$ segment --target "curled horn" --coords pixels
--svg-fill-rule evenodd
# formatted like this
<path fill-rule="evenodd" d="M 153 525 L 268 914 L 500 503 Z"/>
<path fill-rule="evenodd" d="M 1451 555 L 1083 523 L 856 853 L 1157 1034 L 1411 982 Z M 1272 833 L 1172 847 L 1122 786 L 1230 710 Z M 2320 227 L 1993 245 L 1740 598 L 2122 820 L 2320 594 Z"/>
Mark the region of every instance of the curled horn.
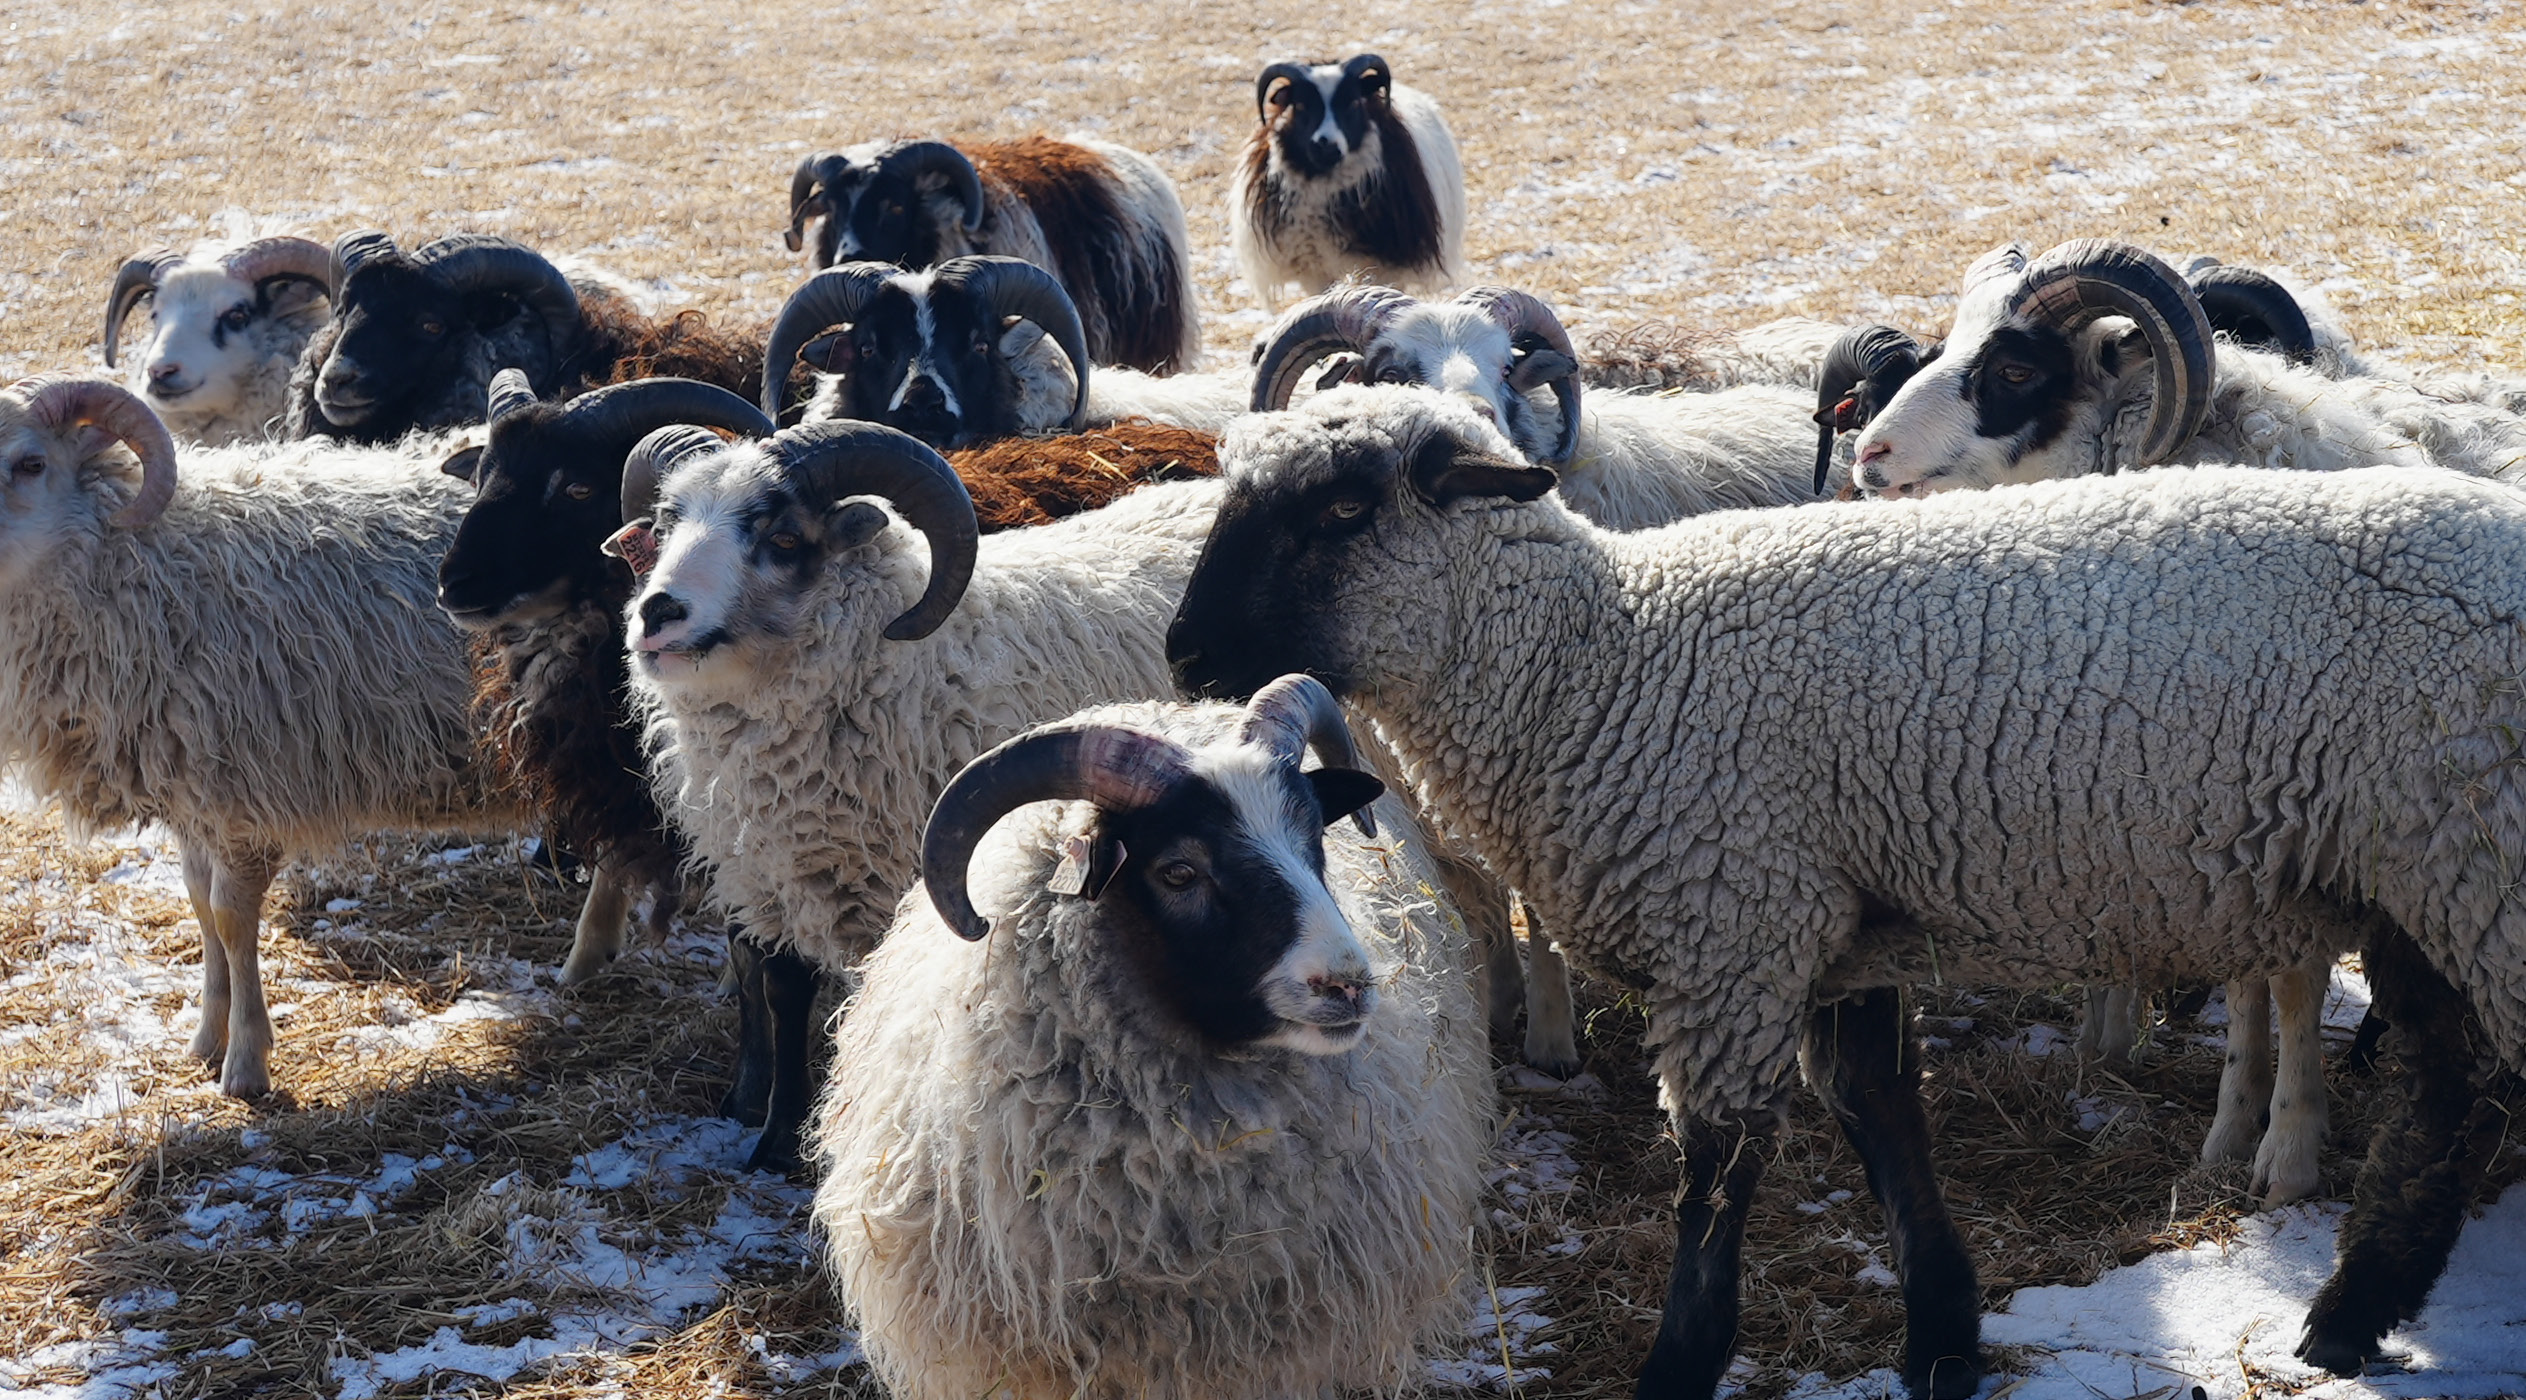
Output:
<path fill-rule="evenodd" d="M 330 294 L 331 250 L 307 238 L 292 236 L 278 236 L 254 240 L 226 253 L 219 261 L 228 274 L 256 288 L 258 295 L 267 295 L 268 283 L 293 281 L 308 283 Z"/>
<path fill-rule="evenodd" d="M 1259 744 L 1295 765 L 1310 748 L 1325 768 L 1362 769 L 1345 714 L 1328 689 L 1317 679 L 1299 673 L 1281 677 L 1258 690 L 1248 705 L 1241 738 L 1246 742 Z M 1362 834 L 1374 838 L 1378 833 L 1369 807 L 1361 807 L 1352 818 Z"/>
<path fill-rule="evenodd" d="M 1380 91 L 1390 92 L 1392 81 L 1392 68 L 1376 53 L 1361 53 L 1344 62 L 1342 74 L 1344 80 L 1362 79 L 1373 72 L 1380 78 L 1376 88 Z"/>
<path fill-rule="evenodd" d="M 338 306 L 344 284 L 362 265 L 380 256 L 393 256 L 400 252 L 392 237 L 382 230 L 369 229 L 343 234 L 333 244 L 327 270 L 327 296 Z"/>
<path fill-rule="evenodd" d="M 650 514 L 660 485 L 687 459 L 723 447 L 723 440 L 705 428 L 688 423 L 674 423 L 658 428 L 639 439 L 626 458 L 621 493 L 622 520 L 628 524 Z"/>
<path fill-rule="evenodd" d="M 1845 330 L 1829 349 L 1818 374 L 1816 415 L 1819 435 L 1813 490 L 1820 495 L 1825 487 L 1837 433 L 1861 429 L 1875 412 L 1883 410 L 1892 390 L 1919 368 L 1921 352 L 1918 342 L 1905 332 L 1887 325 L 1866 325 Z"/>
<path fill-rule="evenodd" d="M 1297 304 L 1279 320 L 1258 354 L 1249 409 L 1260 412 L 1286 408 L 1302 376 L 1324 357 L 1343 351 L 1363 353 L 1390 317 L 1418 303 L 1415 298 L 1393 289 L 1371 286 L 1340 287 Z"/>
<path fill-rule="evenodd" d="M 887 263 L 855 262 L 825 268 L 798 285 L 784 304 L 769 335 L 762 385 L 761 407 L 765 413 L 777 417 L 790 372 L 800 350 L 810 339 L 837 325 L 856 323 L 882 287 L 900 271 Z"/>
<path fill-rule="evenodd" d="M 2142 466 L 2164 461 L 2197 433 L 2209 410 L 2214 366 L 2210 326 L 2192 287 L 2158 258 L 2133 244 L 2086 238 L 2062 244 L 2030 263 L 2007 304 L 2007 312 L 2072 330 L 2108 313 L 2134 319 L 2152 350 L 2156 395 L 2139 452 Z"/>
<path fill-rule="evenodd" d="M 458 234 L 438 240 L 421 249 L 414 260 L 454 291 L 497 291 L 517 298 L 539 317 L 547 330 L 548 343 L 557 359 L 576 345 L 579 332 L 579 304 L 577 294 L 561 271 L 538 253 L 510 239 L 495 236 Z"/>
<path fill-rule="evenodd" d="M 144 472 L 138 492 L 111 519 L 120 528 L 139 528 L 156 519 L 171 502 L 178 482 L 174 441 L 154 412 L 129 390 L 107 379 L 67 375 L 44 375 L 21 381 L 8 392 L 24 401 L 27 417 L 42 429 L 56 433 L 80 426 L 95 427 L 130 448 L 139 458 Z"/>
<path fill-rule="evenodd" d="M 119 269 L 109 297 L 104 330 L 104 361 L 109 368 L 116 367 L 120 326 L 143 296 L 153 293 L 167 271 L 182 261 L 181 254 L 162 248 L 128 259 Z"/>
<path fill-rule="evenodd" d="M 791 180 L 789 225 L 784 234 L 784 241 L 789 251 L 796 252 L 802 248 L 805 223 L 816 198 L 832 185 L 849 164 L 848 157 L 835 154 L 810 154 L 800 160 Z"/>
<path fill-rule="evenodd" d="M 1188 772 L 1190 755 L 1172 740 L 1120 725 L 1041 728 L 1003 743 L 962 769 L 940 796 L 924 831 L 921 868 L 923 882 L 940 917 L 962 938 L 975 942 L 988 936 L 990 925 L 971 904 L 967 871 L 973 851 L 995 823 L 1019 807 L 1039 801 L 1086 800 L 1104 812 L 1129 812 L 1158 802 Z"/>
<path fill-rule="evenodd" d="M 978 230 L 984 217 L 984 192 L 978 173 L 963 153 L 947 143 L 934 141 L 901 142 L 889 149 L 878 161 L 879 171 L 911 180 L 928 173 L 944 173 L 950 178 L 964 207 L 963 227 L 968 234 Z"/>
<path fill-rule="evenodd" d="M 720 386 L 683 378 L 657 377 L 605 386 L 571 400 L 551 419 L 554 426 L 583 436 L 598 459 L 626 456 L 623 496 L 626 521 L 638 513 L 631 510 L 634 489 L 631 458 L 669 426 L 690 426 L 713 446 L 722 441 L 707 429 L 722 429 L 743 438 L 769 437 L 776 425 L 753 405 Z M 641 492 L 643 511 L 671 461 L 655 465 L 656 474 Z"/>
<path fill-rule="evenodd" d="M 1259 121 L 1268 121 L 1267 99 L 1275 80 L 1285 79 L 1294 84 L 1306 84 L 1312 86 L 1313 76 L 1309 69 L 1302 65 L 1286 62 L 1278 62 L 1267 66 L 1258 77 L 1255 90 L 1255 99 Z"/>
<path fill-rule="evenodd" d="M 1514 345 L 1525 340 L 1527 353 L 1510 386 L 1520 394 L 1540 384 L 1549 384 L 1560 407 L 1561 422 L 1548 465 L 1559 468 L 1567 465 L 1575 452 L 1581 428 L 1578 358 L 1566 331 L 1548 305 L 1529 294 L 1505 287 L 1487 286 L 1470 289 L 1456 299 L 1461 303 L 1477 306 L 1508 333 Z M 1538 340 L 1561 357 L 1561 365 L 1538 370 L 1523 367 L 1540 364 L 1532 341 Z"/>
<path fill-rule="evenodd" d="M 2188 278 L 2214 331 L 2225 332 L 2242 345 L 2274 348 L 2294 364 L 2313 364 L 2318 347 L 2312 327 L 2296 298 L 2281 284 L 2267 274 L 2245 267 L 2211 265 L 2191 272 Z"/>
<path fill-rule="evenodd" d="M 527 373 L 522 369 L 511 367 L 502 369 L 494 377 L 488 389 L 487 422 L 496 423 L 509 415 L 538 401 Z"/>
<path fill-rule="evenodd" d="M 1997 278 L 2012 278 L 2023 272 L 2027 265 L 2028 258 L 2023 245 L 2011 243 L 1992 249 L 1979 257 L 1968 267 L 1963 288 L 1969 292 L 1979 285 Z"/>
<path fill-rule="evenodd" d="M 1020 316 L 1046 331 L 1070 359 L 1075 378 L 1074 401 L 1065 425 L 1075 430 L 1082 424 L 1088 399 L 1090 367 L 1083 327 L 1074 303 L 1059 281 L 1044 269 L 1017 257 L 978 255 L 952 259 L 936 268 L 932 286 L 961 288 L 988 308 L 995 334 L 1004 317 Z"/>
<path fill-rule="evenodd" d="M 931 571 L 922 598 L 887 625 L 883 635 L 893 641 L 917 640 L 936 630 L 960 601 L 976 562 L 979 527 L 969 493 L 945 459 L 915 438 L 886 426 L 848 420 L 829 420 L 795 426 L 767 440 L 766 448 L 801 500 L 829 504 L 851 495 L 883 496 L 930 543 Z"/>

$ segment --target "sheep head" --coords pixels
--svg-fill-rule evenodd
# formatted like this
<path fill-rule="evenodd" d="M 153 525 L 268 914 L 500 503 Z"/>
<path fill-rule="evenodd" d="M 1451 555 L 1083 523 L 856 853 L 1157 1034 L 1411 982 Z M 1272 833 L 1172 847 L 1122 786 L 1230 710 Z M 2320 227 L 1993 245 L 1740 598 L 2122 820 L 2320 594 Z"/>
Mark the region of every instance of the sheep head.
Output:
<path fill-rule="evenodd" d="M 330 285 L 336 316 L 335 333 L 316 378 L 315 404 L 330 424 L 347 430 L 395 420 L 399 409 L 446 389 L 478 338 L 513 325 L 531 328 L 527 344 L 539 352 L 528 376 L 540 394 L 556 391 L 563 364 L 578 346 L 580 321 L 577 294 L 561 272 L 534 251 L 504 237 L 452 235 L 407 255 L 382 231 L 345 234 L 335 245 Z"/>

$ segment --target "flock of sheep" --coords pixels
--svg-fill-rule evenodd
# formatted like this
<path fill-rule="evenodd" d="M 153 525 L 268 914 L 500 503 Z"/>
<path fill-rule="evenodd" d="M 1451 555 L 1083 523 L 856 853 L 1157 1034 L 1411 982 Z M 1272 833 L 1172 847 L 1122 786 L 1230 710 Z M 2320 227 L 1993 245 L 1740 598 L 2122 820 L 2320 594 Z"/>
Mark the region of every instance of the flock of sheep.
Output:
<path fill-rule="evenodd" d="M 1640 1394 L 1711 1396 L 1735 1348 L 1738 1241 L 1794 1077 L 1832 1103 L 1887 1214 L 1909 1318 L 1904 1377 L 1916 1396 L 1967 1397 L 1982 1383 L 1978 1286 L 1933 1174 L 1904 983 L 2093 984 L 2095 1044 L 2129 1046 L 2128 987 L 2229 979 L 2239 1017 L 2208 1157 L 2250 1156 L 2271 1200 L 2311 1191 L 2324 1116 L 2317 1020 L 2329 966 L 2361 952 L 2409 1092 L 2377 1137 L 2299 1354 L 2355 1374 L 2429 1294 L 2483 1170 L 2482 1087 L 2526 1063 L 2526 769 L 2526 496 L 2526 379 L 2431 378 L 2356 352 L 2329 312 L 2272 275 L 2095 240 L 1977 260 L 1944 340 L 1795 319 L 1724 337 L 1651 326 L 1579 344 L 1536 296 L 1462 280 L 1463 178 L 1439 108 L 1370 56 L 1267 68 L 1230 194 L 1236 256 L 1258 295 L 1302 294 L 1235 369 L 1203 372 L 1181 204 L 1146 156 L 1094 140 L 872 143 L 798 164 L 786 232 L 812 271 L 766 328 L 651 313 L 622 282 L 497 237 L 270 239 L 134 257 L 109 290 L 104 354 L 130 381 L 52 374 L 0 392 L 0 748 L 80 827 L 169 826 L 205 938 L 200 1056 L 239 1097 L 268 1090 L 272 1032 L 255 950 L 263 894 L 286 860 L 380 828 L 531 828 L 587 861 L 591 884 L 563 981 L 601 972 L 639 909 L 663 926 L 697 875 L 729 923 L 742 1040 L 724 1112 L 764 1127 L 758 1166 L 816 1165 L 829 1259 L 880 1376 L 906 1396 L 1274 1396 L 1411 1383 L 1417 1347 L 1457 1320 L 1493 1113 L 1488 1043 L 1527 1005 L 1526 1058 L 1560 1074 L 1578 1066 L 1561 949 L 1637 991 L 1684 1163 L 1675 1269 Z M 852 979 L 821 1098 L 810 1079 L 820 979 Z"/>

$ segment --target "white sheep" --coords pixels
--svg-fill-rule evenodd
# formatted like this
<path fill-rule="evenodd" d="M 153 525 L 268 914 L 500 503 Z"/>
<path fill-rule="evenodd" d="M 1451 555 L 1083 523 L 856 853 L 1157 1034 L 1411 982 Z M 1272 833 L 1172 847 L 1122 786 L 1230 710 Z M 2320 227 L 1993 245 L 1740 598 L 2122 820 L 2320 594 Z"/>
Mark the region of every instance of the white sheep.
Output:
<path fill-rule="evenodd" d="M 108 369 L 119 366 L 122 325 L 145 303 L 150 311 L 149 331 L 141 352 L 127 365 L 130 384 L 178 440 L 215 445 L 272 437 L 286 412 L 291 374 L 307 342 L 330 317 L 328 282 L 332 256 L 327 246 L 301 237 L 277 236 L 246 240 L 208 238 L 182 254 L 161 248 L 125 261 L 108 295 L 102 349 Z"/>
<path fill-rule="evenodd" d="M 1272 63 L 1258 77 L 1255 94 L 1258 123 L 1231 172 L 1228 207 L 1232 251 L 1251 289 L 1267 308 L 1278 309 L 1291 286 L 1306 297 L 1353 277 L 1436 293 L 1462 278 L 1466 199 L 1458 147 L 1436 102 L 1425 93 L 1394 82 L 1389 64 L 1376 54 L 1359 54 L 1339 64 Z"/>
<path fill-rule="evenodd" d="M 2526 904 L 2514 894 L 2525 849 L 2526 494 L 2452 473 L 2400 469 L 2322 474 L 2209 468 L 1804 510 L 1723 513 L 1631 535 L 1602 531 L 1546 497 L 1553 483 L 1457 400 L 1413 390 L 1345 391 L 1233 428 L 1222 449 L 1230 486 L 1168 642 L 1186 684 L 1232 696 L 1293 670 L 1322 677 L 1381 727 L 1429 810 L 1538 905 L 1574 956 L 1642 991 L 1650 1053 L 1685 1153 L 1677 1267 L 1642 1392 L 1709 1397 L 1734 1349 L 1735 1249 L 1805 1034 L 1810 1062 L 1830 1058 L 1816 1018 L 1835 999 L 1924 979 L 2009 985 L 2169 981 L 2209 970 L 2268 975 L 2361 947 L 2413 1094 L 2379 1131 L 2298 1354 L 2347 1376 L 2421 1307 L 2452 1246 L 2486 1158 L 2466 1123 L 2481 1082 L 2526 1062 Z M 1978 1385 L 1978 1289 L 1937 1196 L 1915 1093 L 1898 1077 L 1836 1108 L 1887 1199 L 1911 1319 L 1904 1375 L 1917 1394 L 1967 1396 Z"/>
<path fill-rule="evenodd" d="M 840 1289 L 876 1371 L 895 1395 L 934 1400 L 1003 1393 L 1021 1400 L 1229 1400 L 1418 1388 L 1417 1344 L 1442 1339 L 1462 1317 L 1494 1100 L 1467 939 L 1399 802 L 1378 800 L 1374 838 L 1339 820 L 1380 786 L 1348 765 L 1341 713 L 1316 683 L 1292 676 L 1243 707 L 1166 704 L 1096 708 L 1002 744 L 948 784 L 927 832 L 923 885 L 907 895 L 843 1019 L 817 1137 L 824 1172 L 814 1206 Z M 1325 767 L 1298 771 L 1311 732 Z"/>
<path fill-rule="evenodd" d="M 0 751 L 82 831 L 160 821 L 176 834 L 205 947 L 202 1020 L 191 1053 L 218 1066 L 222 1092 L 248 1098 L 267 1092 L 272 1035 L 255 951 L 262 897 L 285 857 L 330 849 L 355 834 L 387 828 L 500 828 L 511 816 L 485 790 L 471 721 L 472 669 L 462 635 L 433 606 L 436 566 L 470 498 L 465 486 L 430 469 L 452 444 L 419 437 L 394 450 L 307 444 L 193 450 L 179 463 L 169 435 L 139 399 L 106 380 L 60 377 L 27 380 L 0 394 L 0 683 Z"/>

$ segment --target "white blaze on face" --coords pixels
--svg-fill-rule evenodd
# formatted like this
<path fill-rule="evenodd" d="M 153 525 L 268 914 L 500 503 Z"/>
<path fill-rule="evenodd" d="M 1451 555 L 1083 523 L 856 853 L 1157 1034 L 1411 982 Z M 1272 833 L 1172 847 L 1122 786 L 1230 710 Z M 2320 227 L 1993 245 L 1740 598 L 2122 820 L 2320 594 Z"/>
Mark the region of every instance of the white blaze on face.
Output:
<path fill-rule="evenodd" d="M 1265 1005 L 1282 1018 L 1283 1025 L 1261 1043 L 1312 1054 L 1337 1054 L 1359 1043 L 1376 1005 L 1375 973 L 1368 953 L 1310 859 L 1321 838 L 1306 812 L 1294 810 L 1274 759 L 1259 748 L 1239 744 L 1235 749 L 1200 756 L 1194 769 L 1219 787 L 1239 819 L 1240 834 L 1284 881 L 1294 903 L 1294 935 L 1284 954 L 1265 974 L 1256 992 Z"/>
<path fill-rule="evenodd" d="M 1320 95 L 1323 116 L 1312 139 L 1331 142 L 1344 157 L 1350 153 L 1350 146 L 1334 115 L 1334 96 L 1340 81 L 1339 67 L 1320 67 L 1310 71 Z"/>
<path fill-rule="evenodd" d="M 1511 421 L 1509 374 L 1514 348 L 1506 331 L 1479 308 L 1451 303 L 1418 305 L 1398 317 L 1379 338 L 1393 349 L 1394 357 L 1412 366 L 1416 382 L 1466 400 L 1492 426 L 1504 426 Z"/>

